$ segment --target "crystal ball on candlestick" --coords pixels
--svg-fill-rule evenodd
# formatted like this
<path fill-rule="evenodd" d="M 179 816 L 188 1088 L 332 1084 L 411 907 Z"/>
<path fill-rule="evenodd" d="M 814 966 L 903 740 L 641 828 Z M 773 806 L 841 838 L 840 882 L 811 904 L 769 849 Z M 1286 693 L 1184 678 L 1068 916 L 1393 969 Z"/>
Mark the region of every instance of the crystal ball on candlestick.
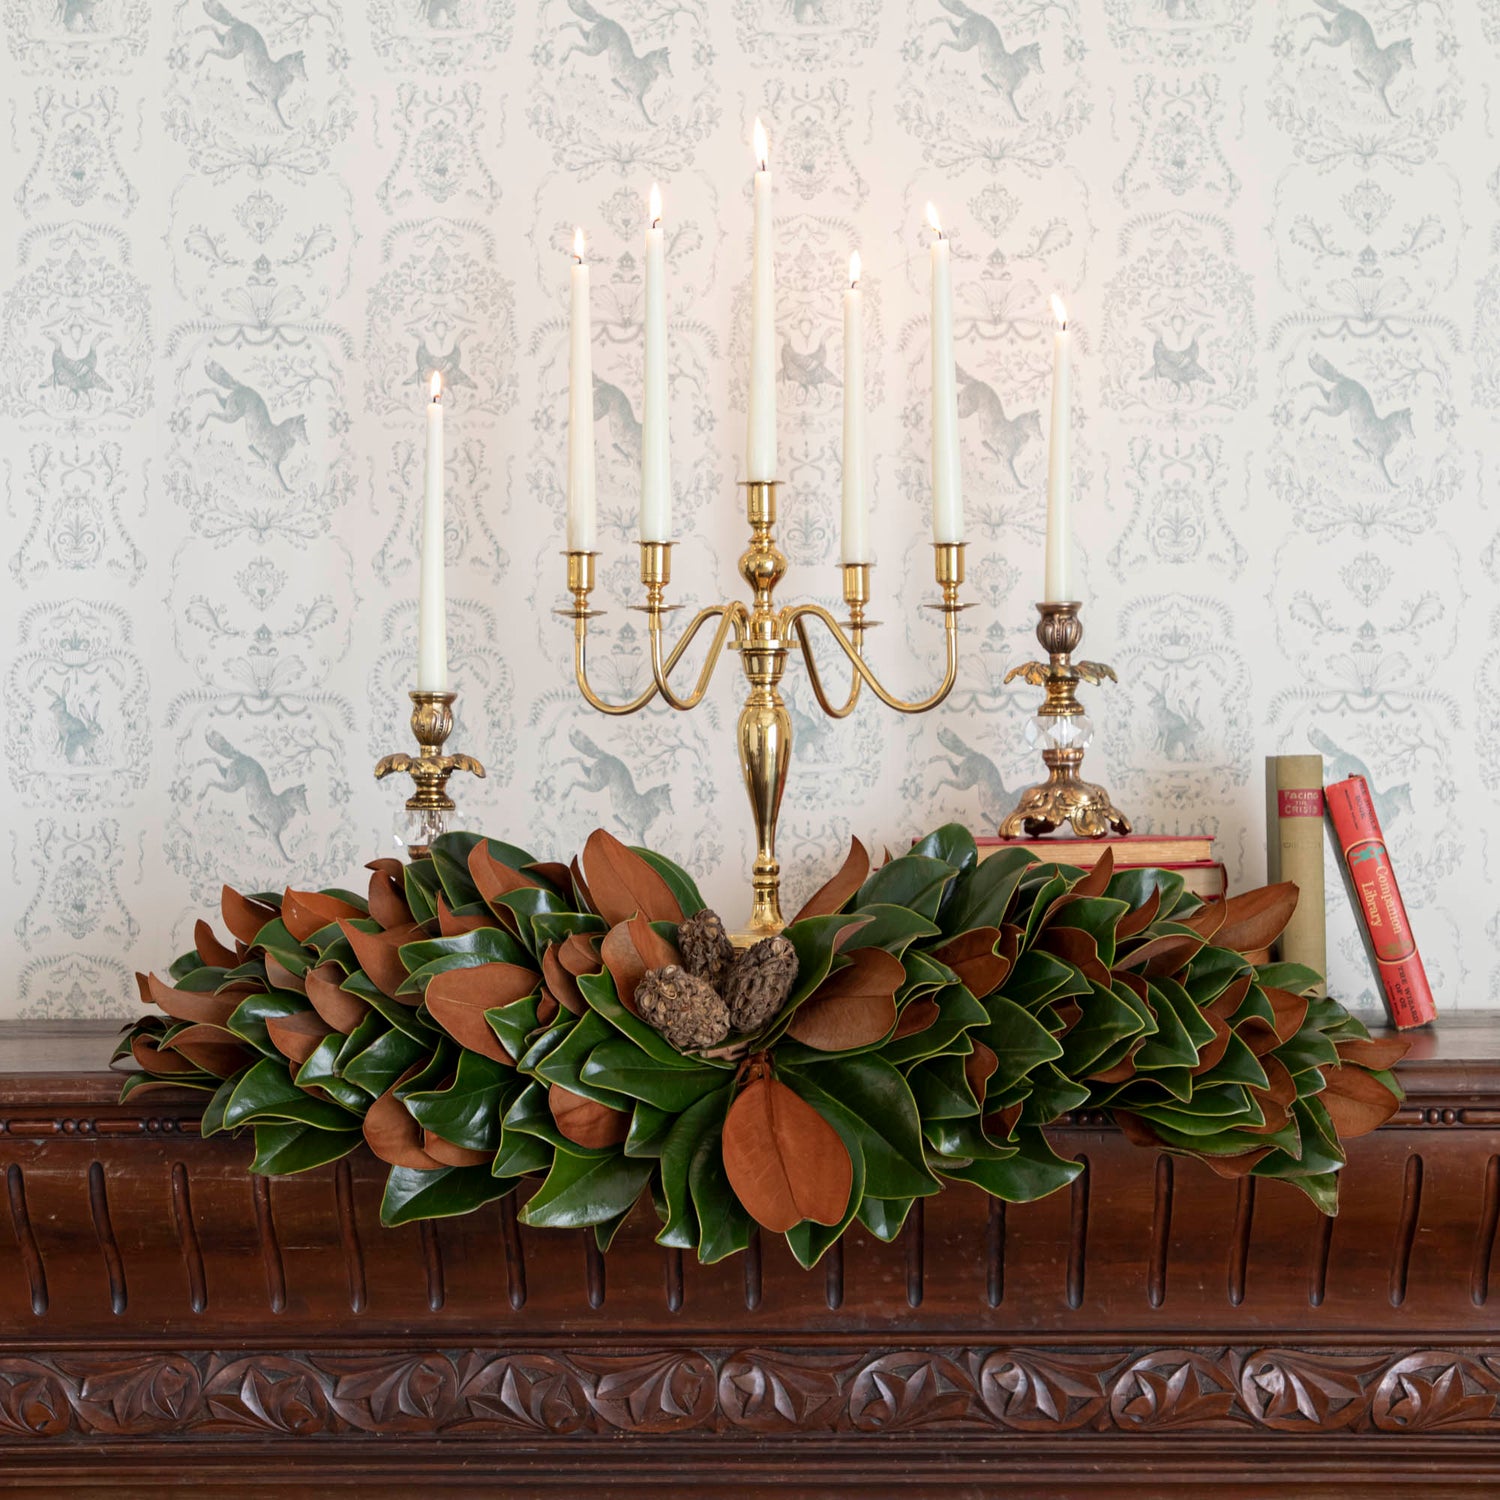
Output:
<path fill-rule="evenodd" d="M 1032 748 L 1042 750 L 1086 749 L 1093 737 L 1093 725 L 1088 716 L 1082 714 L 1062 716 L 1038 714 L 1027 721 L 1024 737 Z"/>
<path fill-rule="evenodd" d="M 391 828 L 397 857 L 409 858 L 413 849 L 424 850 L 449 829 L 463 829 L 466 825 L 462 809 L 446 810 L 411 810 L 402 805 L 397 811 Z"/>

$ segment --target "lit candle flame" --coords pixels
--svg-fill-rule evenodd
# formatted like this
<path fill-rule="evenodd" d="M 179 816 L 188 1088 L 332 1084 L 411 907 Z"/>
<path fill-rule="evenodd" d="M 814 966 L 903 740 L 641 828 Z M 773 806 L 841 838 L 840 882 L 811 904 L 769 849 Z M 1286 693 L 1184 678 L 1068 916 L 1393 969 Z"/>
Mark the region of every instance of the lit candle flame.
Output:
<path fill-rule="evenodd" d="M 1066 308 L 1060 296 L 1054 293 L 1051 297 L 1051 308 L 1060 328 L 1066 331 L 1067 323 L 1067 313 Z"/>
<path fill-rule="evenodd" d="M 662 216 L 662 200 L 659 186 L 653 182 L 649 195 L 649 207 L 648 211 L 650 224 L 653 228 L 660 224 Z"/>
<path fill-rule="evenodd" d="M 940 239 L 944 236 L 937 210 L 931 201 L 926 206 L 926 217 L 929 224 Z"/>
<path fill-rule="evenodd" d="M 861 275 L 861 260 L 858 251 L 851 252 L 849 267 L 849 278 L 851 287 L 857 285 Z"/>
<path fill-rule="evenodd" d="M 581 227 L 576 227 L 573 243 L 573 252 L 575 259 L 581 263 L 584 259 L 585 241 Z"/>
<path fill-rule="evenodd" d="M 761 120 L 757 118 L 754 124 L 753 136 L 755 157 L 760 171 L 766 171 L 768 167 L 768 141 L 767 134 Z"/>
<path fill-rule="evenodd" d="M 435 403 L 441 402 L 442 382 L 440 372 L 434 369 L 431 379 L 430 386 L 431 400 Z"/>

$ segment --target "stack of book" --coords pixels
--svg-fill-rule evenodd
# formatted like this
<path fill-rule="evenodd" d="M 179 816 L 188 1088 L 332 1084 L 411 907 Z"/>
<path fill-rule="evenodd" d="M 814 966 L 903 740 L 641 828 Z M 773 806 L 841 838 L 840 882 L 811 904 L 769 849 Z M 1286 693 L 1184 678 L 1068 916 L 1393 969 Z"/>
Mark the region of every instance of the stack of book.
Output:
<path fill-rule="evenodd" d="M 1205 835 L 1174 836 L 1151 834 L 1133 834 L 1095 839 L 1058 836 L 1030 839 L 977 838 L 981 860 L 1001 848 L 1024 848 L 1042 861 L 1089 870 L 1108 848 L 1113 851 L 1115 870 L 1145 867 L 1162 868 L 1182 875 L 1187 890 L 1205 900 L 1216 901 L 1226 897 L 1227 875 L 1224 864 L 1214 858 L 1212 837 Z"/>

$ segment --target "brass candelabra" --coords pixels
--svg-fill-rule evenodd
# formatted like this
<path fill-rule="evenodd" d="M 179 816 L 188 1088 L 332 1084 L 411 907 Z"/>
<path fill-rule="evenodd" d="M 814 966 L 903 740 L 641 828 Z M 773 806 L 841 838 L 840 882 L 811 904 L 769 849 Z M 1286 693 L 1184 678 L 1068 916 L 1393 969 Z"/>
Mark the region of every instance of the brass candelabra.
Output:
<path fill-rule="evenodd" d="M 457 808 L 446 787 L 453 773 L 463 771 L 484 779 L 486 771 L 478 759 L 463 753 L 444 754 L 443 747 L 453 727 L 453 705 L 458 694 L 448 691 L 413 690 L 409 693 L 413 706 L 409 723 L 419 748 L 416 756 L 404 751 L 389 754 L 379 759 L 374 772 L 377 781 L 392 773 L 408 773 L 414 784 L 413 794 L 404 802 L 408 817 L 407 849 L 412 858 L 426 857 L 434 840 L 446 830 L 449 815 Z"/>
<path fill-rule="evenodd" d="M 1045 699 L 1031 723 L 1033 743 L 1039 744 L 1049 777 L 1023 792 L 1016 808 L 1000 823 L 1000 837 L 1040 836 L 1069 822 L 1080 837 L 1102 837 L 1111 830 L 1119 834 L 1130 833 L 1130 821 L 1113 804 L 1105 787 L 1082 780 L 1079 771 L 1093 728 L 1076 696 L 1080 679 L 1097 685 L 1106 679 L 1117 681 L 1114 669 L 1102 663 L 1071 659 L 1082 638 L 1078 601 L 1038 603 L 1037 639 L 1049 656 L 1047 662 L 1029 661 L 1010 670 L 1006 683 L 1019 676 L 1032 685 L 1045 687 Z"/>
<path fill-rule="evenodd" d="M 788 563 L 773 538 L 777 517 L 777 481 L 754 481 L 744 485 L 751 538 L 738 567 L 752 594 L 751 602 L 735 600 L 702 608 L 669 651 L 663 643 L 665 592 L 670 581 L 672 542 L 640 542 L 640 569 L 650 641 L 652 683 L 627 703 L 609 703 L 593 690 L 587 678 L 586 649 L 589 621 L 599 613 L 589 607 L 597 554 L 586 550 L 565 553 L 572 604 L 556 612 L 574 621 L 576 681 L 583 696 L 592 708 L 612 716 L 636 713 L 658 696 L 674 710 L 689 711 L 700 703 L 726 646 L 739 651 L 749 690 L 738 720 L 738 753 L 756 829 L 752 910 L 746 929 L 735 938 L 744 944 L 781 931 L 780 868 L 776 853 L 777 820 L 791 760 L 792 725 L 779 689 L 787 657 L 794 643 L 800 648 L 814 695 L 823 713 L 840 720 L 854 710 L 864 685 L 892 710 L 910 714 L 928 711 L 946 699 L 957 677 L 959 589 L 964 579 L 964 543 L 935 543 L 935 576 L 943 597 L 935 606 L 945 619 L 946 665 L 941 685 L 927 698 L 909 702 L 896 698 L 883 687 L 862 657 L 865 635 L 874 625 L 864 614 L 870 598 L 870 564 L 842 564 L 843 597 L 848 608 L 848 622 L 841 625 L 826 608 L 809 603 L 777 607 L 774 596 Z M 852 682 L 843 702 L 835 703 L 826 692 L 813 655 L 808 625 L 814 620 L 824 625 L 852 667 Z M 671 675 L 695 636 L 712 621 L 717 625 L 693 690 L 681 696 L 670 684 Z"/>

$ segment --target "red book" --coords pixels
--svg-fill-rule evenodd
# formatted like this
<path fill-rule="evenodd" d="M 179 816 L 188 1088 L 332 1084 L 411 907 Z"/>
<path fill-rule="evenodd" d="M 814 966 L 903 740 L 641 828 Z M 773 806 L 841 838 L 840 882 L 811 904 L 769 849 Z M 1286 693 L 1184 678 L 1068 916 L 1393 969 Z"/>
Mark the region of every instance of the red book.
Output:
<path fill-rule="evenodd" d="M 1373 968 L 1383 989 L 1392 1023 L 1402 1029 L 1426 1025 L 1436 1018 L 1436 1007 L 1399 890 L 1376 812 L 1365 779 L 1355 775 L 1325 788 L 1326 813 L 1350 900 Z"/>

